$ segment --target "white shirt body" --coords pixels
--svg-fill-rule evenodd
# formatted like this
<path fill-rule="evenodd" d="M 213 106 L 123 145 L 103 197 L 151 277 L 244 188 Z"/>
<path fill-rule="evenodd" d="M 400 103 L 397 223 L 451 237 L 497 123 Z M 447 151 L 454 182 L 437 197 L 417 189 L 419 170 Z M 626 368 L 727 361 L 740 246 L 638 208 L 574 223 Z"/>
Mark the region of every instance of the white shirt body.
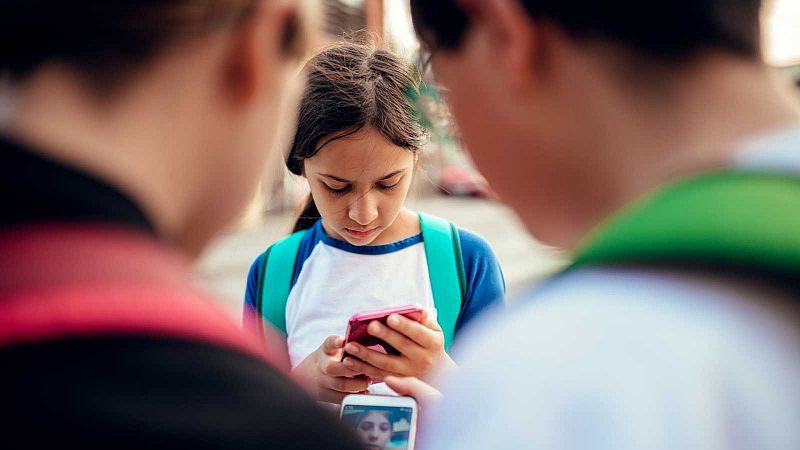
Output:
<path fill-rule="evenodd" d="M 450 380 L 443 380 L 445 401 L 427 414 L 428 419 L 420 448 L 441 450 L 454 449 L 524 448 L 558 450 L 571 449 L 716 449 L 796 450 L 800 448 L 800 314 L 797 299 L 766 285 L 727 277 L 676 270 L 588 267 L 568 273 L 529 293 L 507 312 L 488 317 L 466 331 L 459 342 L 460 369 Z M 738 169 L 800 173 L 800 127 L 749 141 L 732 165 Z"/>
<path fill-rule="evenodd" d="M 354 314 L 404 305 L 417 304 L 435 314 L 435 310 L 424 247 L 421 241 L 394 251 L 381 254 L 360 254 L 330 245 L 324 240 L 318 243 L 304 264 L 297 281 L 289 295 L 286 308 L 286 322 L 290 360 L 293 368 L 299 364 L 331 335 L 344 335 L 349 320 Z"/>

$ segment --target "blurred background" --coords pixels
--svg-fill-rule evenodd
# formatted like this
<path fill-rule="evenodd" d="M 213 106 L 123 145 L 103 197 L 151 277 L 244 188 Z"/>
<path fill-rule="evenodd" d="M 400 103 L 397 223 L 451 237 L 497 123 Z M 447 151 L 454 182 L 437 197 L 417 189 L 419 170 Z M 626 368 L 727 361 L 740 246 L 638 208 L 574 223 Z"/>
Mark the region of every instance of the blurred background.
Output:
<path fill-rule="evenodd" d="M 496 253 L 502 265 L 510 297 L 560 268 L 567 262 L 566 256 L 554 249 L 541 245 L 526 232 L 516 217 L 492 193 L 490 188 L 473 166 L 466 151 L 462 148 L 446 107 L 437 92 L 431 74 L 425 74 L 425 87 L 419 101 L 432 137 L 421 159 L 420 169 L 407 206 L 446 218 L 486 238 Z M 289 233 L 300 205 L 308 195 L 305 180 L 289 175 L 282 164 L 275 163 L 267 172 L 258 192 L 241 220 L 207 250 L 196 266 L 196 278 L 199 284 L 216 295 L 224 309 L 237 318 L 241 316 L 247 274 L 252 261 L 273 242 Z M 419 45 L 414 36 L 407 0 L 319 0 L 320 7 L 324 9 L 325 39 L 319 46 L 324 46 L 341 39 L 359 40 L 392 50 L 413 63 L 418 59 Z M 800 0 L 772 0 L 764 12 L 764 53 L 767 60 L 781 76 L 790 78 L 798 88 L 797 93 L 800 100 Z"/>

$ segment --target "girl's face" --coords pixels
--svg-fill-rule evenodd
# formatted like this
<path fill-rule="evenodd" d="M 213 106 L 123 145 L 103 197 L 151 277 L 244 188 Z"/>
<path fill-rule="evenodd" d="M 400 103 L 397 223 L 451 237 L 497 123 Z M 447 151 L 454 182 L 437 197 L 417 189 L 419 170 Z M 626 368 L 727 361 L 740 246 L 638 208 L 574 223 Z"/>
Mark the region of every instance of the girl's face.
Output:
<path fill-rule="evenodd" d="M 362 442 L 366 444 L 366 448 L 370 450 L 383 450 L 386 446 L 391 438 L 392 434 L 392 427 L 386 415 L 376 412 L 370 412 L 359 422 L 356 431 Z"/>
<path fill-rule="evenodd" d="M 314 156 L 304 161 L 304 174 L 308 181 L 313 198 L 322 218 L 325 232 L 332 237 L 346 241 L 354 245 L 384 244 L 403 237 L 397 230 L 405 225 L 398 219 L 409 189 L 415 164 L 415 153 L 388 142 L 374 127 L 367 126 L 350 136 L 333 141 Z"/>

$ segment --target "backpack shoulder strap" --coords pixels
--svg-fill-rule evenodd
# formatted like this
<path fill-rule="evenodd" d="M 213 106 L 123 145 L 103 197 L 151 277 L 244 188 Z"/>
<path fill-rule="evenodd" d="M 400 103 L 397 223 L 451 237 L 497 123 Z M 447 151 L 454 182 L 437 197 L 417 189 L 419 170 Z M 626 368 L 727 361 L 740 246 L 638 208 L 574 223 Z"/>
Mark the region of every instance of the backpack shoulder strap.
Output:
<path fill-rule="evenodd" d="M 291 284 L 300 244 L 307 230 L 301 230 L 277 242 L 268 248 L 264 257 L 263 270 L 258 289 L 257 309 L 261 317 L 285 335 L 287 334 L 286 327 L 285 311 L 288 298 L 291 288 Z"/>
<path fill-rule="evenodd" d="M 446 220 L 426 214 L 419 214 L 431 287 L 434 301 L 437 311 L 437 320 L 443 331 L 445 339 L 445 348 L 448 352 L 453 342 L 457 321 L 460 314 L 466 287 L 460 240 L 457 228 Z"/>

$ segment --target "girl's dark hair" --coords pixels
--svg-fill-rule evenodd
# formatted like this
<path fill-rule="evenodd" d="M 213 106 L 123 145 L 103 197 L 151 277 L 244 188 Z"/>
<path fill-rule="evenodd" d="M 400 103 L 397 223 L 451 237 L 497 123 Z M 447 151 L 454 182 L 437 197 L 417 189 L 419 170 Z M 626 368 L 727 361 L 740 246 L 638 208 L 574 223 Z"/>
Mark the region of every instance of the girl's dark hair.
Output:
<path fill-rule="evenodd" d="M 375 408 L 371 408 L 363 411 L 358 414 L 352 424 L 353 431 L 357 430 L 362 421 L 369 415 L 373 413 L 377 413 L 385 417 L 390 424 L 391 430 L 394 431 L 394 427 L 393 425 L 396 420 L 395 415 L 392 411 L 388 410 L 384 410 Z"/>
<path fill-rule="evenodd" d="M 760 56 L 760 18 L 761 0 L 615 0 L 607 1 L 585 0 L 518 0 L 530 16 L 554 23 L 573 37 L 602 39 L 634 49 L 641 55 L 652 58 L 673 60 L 687 57 L 706 49 L 717 49 L 748 57 Z M 411 0 L 413 21 L 419 37 L 431 49 L 455 50 L 459 47 L 470 25 L 470 15 L 454 0 Z"/>
<path fill-rule="evenodd" d="M 307 84 L 301 101 L 296 134 L 285 163 L 289 171 L 297 175 L 303 175 L 303 161 L 315 155 L 329 143 L 353 134 L 367 126 L 372 126 L 393 144 L 413 152 L 419 151 L 427 140 L 426 130 L 421 124 L 413 101 L 419 94 L 420 76 L 412 66 L 390 52 L 365 45 L 347 42 L 338 44 L 323 51 L 310 60 L 306 67 Z M 294 226 L 294 231 L 310 228 L 320 216 L 313 199 L 309 198 L 307 205 Z"/>
<path fill-rule="evenodd" d="M 239 22 L 249 17 L 259 4 L 259 0 L 75 0 L 1 0 L 0 5 L 0 74 L 20 80 L 45 62 L 64 63 L 79 69 L 97 81 L 114 81 L 154 55 L 165 46 L 182 37 L 202 35 Z"/>

